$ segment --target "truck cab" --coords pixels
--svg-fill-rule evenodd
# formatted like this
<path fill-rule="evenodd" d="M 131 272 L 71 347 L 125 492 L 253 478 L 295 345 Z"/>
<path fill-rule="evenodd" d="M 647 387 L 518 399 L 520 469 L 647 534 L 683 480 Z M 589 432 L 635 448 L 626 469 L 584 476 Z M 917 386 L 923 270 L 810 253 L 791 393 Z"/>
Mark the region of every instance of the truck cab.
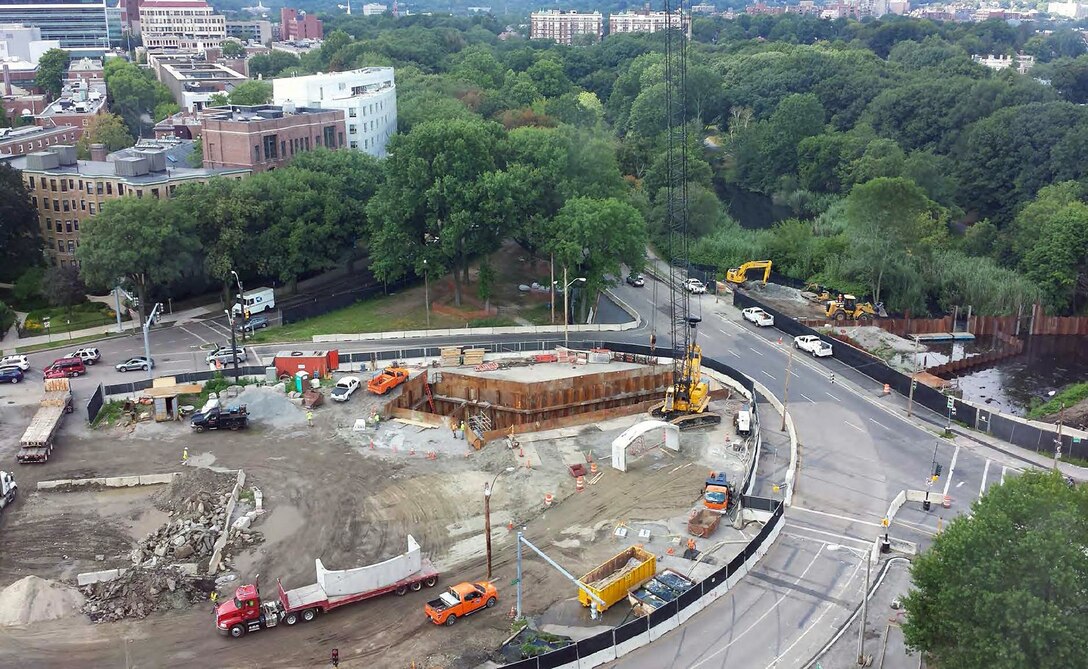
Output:
<path fill-rule="evenodd" d="M 497 603 L 498 593 L 492 582 L 482 581 L 480 582 L 465 582 L 452 586 L 438 598 L 430 601 L 425 606 L 425 613 L 434 624 L 441 625 L 454 625 L 457 619 L 484 609 L 493 607 Z"/>
<path fill-rule="evenodd" d="M 703 488 L 704 506 L 708 509 L 720 512 L 727 512 L 732 506 L 733 489 L 732 485 L 728 483 L 726 473 L 712 472 L 706 480 Z"/>
<path fill-rule="evenodd" d="M 7 472 L 0 471 L 0 510 L 14 502 L 17 494 L 17 485 L 13 476 Z"/>
<path fill-rule="evenodd" d="M 216 626 L 220 634 L 238 638 L 250 632 L 278 625 L 282 611 L 277 602 L 262 602 L 257 585 L 251 584 L 241 586 L 237 588 L 233 599 L 222 602 L 215 608 Z"/>

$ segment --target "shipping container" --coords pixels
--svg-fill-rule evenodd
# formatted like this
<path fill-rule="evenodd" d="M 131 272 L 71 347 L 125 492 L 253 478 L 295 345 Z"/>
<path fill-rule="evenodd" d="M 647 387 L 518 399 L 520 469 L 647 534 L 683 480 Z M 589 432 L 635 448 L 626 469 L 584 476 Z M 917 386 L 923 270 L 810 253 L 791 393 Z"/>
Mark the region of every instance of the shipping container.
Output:
<path fill-rule="evenodd" d="M 654 576 L 656 569 L 656 556 L 639 546 L 631 546 L 589 572 L 579 581 L 601 599 L 605 605 L 598 605 L 598 610 L 604 611 L 616 603 L 626 598 L 629 592 L 638 588 Z M 579 589 L 579 601 L 588 608 L 595 603 L 584 590 Z"/>

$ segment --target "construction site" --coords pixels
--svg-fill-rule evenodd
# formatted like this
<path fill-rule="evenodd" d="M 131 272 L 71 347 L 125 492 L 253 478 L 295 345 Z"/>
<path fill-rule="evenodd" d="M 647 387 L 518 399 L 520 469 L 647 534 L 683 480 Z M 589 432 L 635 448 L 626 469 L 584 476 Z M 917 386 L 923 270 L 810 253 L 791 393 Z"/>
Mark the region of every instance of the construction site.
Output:
<path fill-rule="evenodd" d="M 0 558 L 0 601 L 7 609 L 5 657 L 39 666 L 94 665 L 124 659 L 132 666 L 178 666 L 211 652 L 219 666 L 302 666 L 325 662 L 334 646 L 343 660 L 365 660 L 366 666 L 465 667 L 516 659 L 533 644 L 522 637 L 502 648 L 512 631 L 516 586 L 515 534 L 519 531 L 554 562 L 608 600 L 606 605 L 548 563 L 527 551 L 521 564 L 522 612 L 531 630 L 556 639 L 579 639 L 648 611 L 650 578 L 697 581 L 732 558 L 754 531 L 740 520 L 737 501 L 755 455 L 749 399 L 734 382 L 693 371 L 703 394 L 700 412 L 709 419 L 682 431 L 661 416 L 662 399 L 674 393 L 674 365 L 604 350 L 576 351 L 561 348 L 544 354 L 485 357 L 479 349 L 444 351 L 441 359 L 401 361 L 405 379 L 383 396 L 361 390 L 342 402 L 318 402 L 309 410 L 281 384 L 227 388 L 221 402 L 247 406 L 249 429 L 198 433 L 183 422 L 142 420 L 94 429 L 73 418 L 61 425 L 50 461 L 16 469 L 21 501 L 0 516 L 6 546 Z M 404 590 L 321 616 L 297 628 L 239 640 L 216 633 L 210 599 L 231 600 L 240 585 L 257 583 L 264 601 L 272 598 L 279 581 L 286 590 L 311 583 L 319 559 L 319 582 L 333 600 L 327 576 L 417 559 L 438 573 Z M 422 614 L 428 594 L 412 592 L 424 585 L 443 587 L 488 578 L 486 525 L 491 529 L 491 580 L 499 590 L 499 605 L 461 622 L 469 634 L 438 628 Z M 30 407 L 0 407 L 3 444 L 15 443 Z M 316 393 L 328 394 L 333 382 L 365 371 L 334 371 Z M 14 463 L 14 451 L 7 446 L 0 457 Z"/>

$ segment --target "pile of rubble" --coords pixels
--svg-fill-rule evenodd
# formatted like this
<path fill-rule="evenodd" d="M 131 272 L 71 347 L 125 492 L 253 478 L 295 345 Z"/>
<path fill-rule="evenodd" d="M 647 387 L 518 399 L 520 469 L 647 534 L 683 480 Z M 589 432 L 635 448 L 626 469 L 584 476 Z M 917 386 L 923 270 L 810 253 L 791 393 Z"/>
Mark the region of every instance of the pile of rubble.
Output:
<path fill-rule="evenodd" d="M 196 493 L 183 502 L 175 512 L 175 519 L 151 533 L 132 551 L 131 558 L 134 566 L 153 567 L 165 561 L 183 561 L 196 562 L 204 560 L 211 556 L 214 544 L 227 522 L 225 515 L 228 495 L 205 491 Z"/>
<path fill-rule="evenodd" d="M 82 610 L 93 622 L 109 622 L 129 618 L 142 618 L 156 611 L 185 608 L 195 603 L 208 602 L 215 583 L 210 579 L 188 577 L 178 570 L 166 567 L 138 568 L 128 570 L 119 578 L 110 581 L 95 583 L 81 588 L 81 592 L 87 598 Z"/>

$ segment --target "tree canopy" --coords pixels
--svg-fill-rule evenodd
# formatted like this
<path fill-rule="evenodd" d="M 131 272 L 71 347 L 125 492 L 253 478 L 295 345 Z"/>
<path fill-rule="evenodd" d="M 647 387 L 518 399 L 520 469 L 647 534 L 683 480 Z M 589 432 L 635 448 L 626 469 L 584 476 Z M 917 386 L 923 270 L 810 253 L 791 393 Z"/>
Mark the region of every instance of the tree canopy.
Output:
<path fill-rule="evenodd" d="M 29 267 L 42 263 L 41 241 L 36 212 L 20 172 L 6 163 L 0 163 L 0 277 L 7 281 L 11 281 Z"/>
<path fill-rule="evenodd" d="M 47 92 L 52 99 L 60 96 L 70 61 L 68 52 L 58 48 L 46 50 L 39 58 L 35 80 L 35 85 Z"/>

